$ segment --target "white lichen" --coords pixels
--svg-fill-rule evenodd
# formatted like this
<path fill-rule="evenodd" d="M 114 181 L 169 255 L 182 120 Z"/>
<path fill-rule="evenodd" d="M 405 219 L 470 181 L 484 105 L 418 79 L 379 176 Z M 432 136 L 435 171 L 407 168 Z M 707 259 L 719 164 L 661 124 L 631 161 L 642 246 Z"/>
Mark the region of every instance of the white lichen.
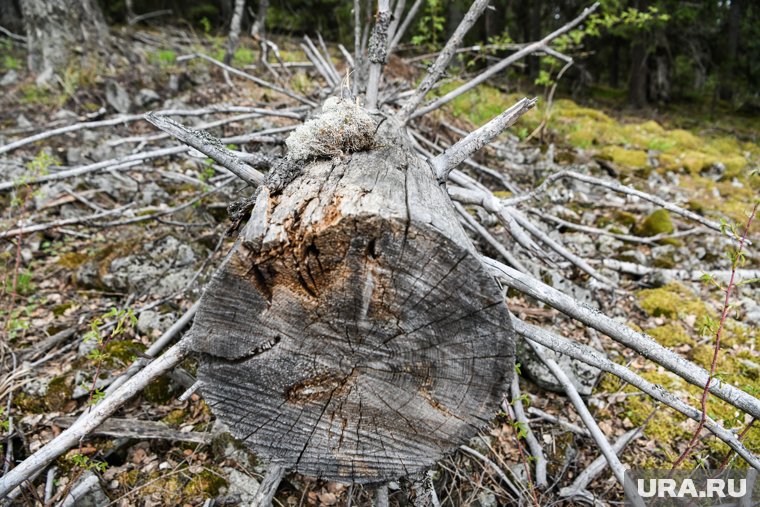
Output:
<path fill-rule="evenodd" d="M 304 161 L 319 158 L 328 158 L 350 153 L 372 149 L 376 145 L 374 136 L 377 125 L 375 121 L 364 109 L 349 100 L 333 97 L 329 97 L 322 106 L 322 113 L 296 128 L 285 141 L 288 149 L 287 157 L 291 162 Z"/>

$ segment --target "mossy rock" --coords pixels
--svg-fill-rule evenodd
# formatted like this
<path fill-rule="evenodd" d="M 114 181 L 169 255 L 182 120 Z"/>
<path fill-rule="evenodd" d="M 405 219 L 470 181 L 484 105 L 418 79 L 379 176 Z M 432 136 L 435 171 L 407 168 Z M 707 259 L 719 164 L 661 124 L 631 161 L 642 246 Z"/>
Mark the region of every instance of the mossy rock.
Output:
<path fill-rule="evenodd" d="M 82 264 L 88 260 L 88 256 L 86 254 L 79 252 L 70 252 L 59 256 L 58 264 L 69 269 L 75 269 L 79 268 Z"/>
<path fill-rule="evenodd" d="M 708 310 L 704 303 L 699 299 L 687 288 L 679 283 L 673 282 L 659 288 L 642 290 L 637 293 L 640 305 L 645 312 L 653 317 L 682 318 L 689 315 L 693 315 L 699 318 L 708 314 Z"/>
<path fill-rule="evenodd" d="M 183 494 L 193 497 L 198 496 L 202 496 L 206 498 L 212 498 L 218 496 L 221 489 L 227 486 L 227 482 L 217 471 L 206 468 L 194 475 L 183 489 Z"/>
<path fill-rule="evenodd" d="M 633 149 L 628 149 L 618 146 L 605 146 L 599 154 L 599 158 L 612 162 L 617 166 L 624 169 L 640 169 L 649 167 L 648 157 L 645 151 Z"/>
<path fill-rule="evenodd" d="M 53 378 L 48 384 L 45 396 L 44 397 L 45 403 L 49 410 L 55 412 L 63 410 L 66 404 L 72 399 L 73 387 L 67 378 L 61 376 Z"/>
<path fill-rule="evenodd" d="M 162 404 L 168 402 L 173 396 L 173 391 L 171 381 L 165 377 L 160 377 L 149 384 L 142 392 L 144 399 L 149 402 L 157 404 Z"/>
<path fill-rule="evenodd" d="M 634 232 L 637 236 L 648 237 L 655 236 L 661 234 L 669 234 L 674 231 L 674 227 L 669 211 L 662 209 L 655 211 L 648 216 L 639 224 L 634 228 Z"/>
<path fill-rule="evenodd" d="M 146 347 L 141 343 L 129 340 L 114 340 L 105 345 L 105 353 L 108 361 L 107 366 L 112 367 L 119 367 L 131 364 L 136 358 L 138 354 L 144 352 Z"/>
<path fill-rule="evenodd" d="M 685 344 L 693 346 L 695 343 L 694 339 L 689 336 L 683 326 L 678 323 L 671 323 L 653 328 L 645 331 L 659 343 L 666 347 L 674 348 Z"/>
<path fill-rule="evenodd" d="M 44 413 L 48 410 L 45 399 L 38 396 L 34 396 L 21 392 L 14 395 L 13 400 L 13 405 L 23 413 L 39 414 Z"/>

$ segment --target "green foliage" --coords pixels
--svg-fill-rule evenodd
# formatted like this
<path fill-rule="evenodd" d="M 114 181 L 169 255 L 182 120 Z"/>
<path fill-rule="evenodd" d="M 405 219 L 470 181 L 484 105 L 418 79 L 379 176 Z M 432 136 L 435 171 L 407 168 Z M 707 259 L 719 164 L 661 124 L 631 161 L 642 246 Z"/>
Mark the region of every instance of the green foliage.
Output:
<path fill-rule="evenodd" d="M 176 53 L 172 50 L 166 49 L 158 50 L 148 54 L 148 58 L 149 62 L 153 64 L 163 68 L 168 67 L 172 65 L 176 62 Z"/>
<path fill-rule="evenodd" d="M 237 67 L 241 67 L 252 64 L 255 60 L 255 54 L 252 49 L 241 46 L 237 48 L 233 55 L 232 62 L 233 66 Z"/>
<path fill-rule="evenodd" d="M 102 473 L 106 471 L 108 465 L 106 462 L 96 461 L 86 456 L 79 453 L 74 453 L 67 456 L 67 460 L 73 465 L 83 470 Z"/>
<path fill-rule="evenodd" d="M 634 233 L 639 236 L 643 236 L 647 237 L 662 234 L 669 234 L 673 232 L 674 228 L 672 220 L 668 211 L 663 209 L 660 209 L 655 211 L 648 216 L 634 229 Z"/>
<path fill-rule="evenodd" d="M 446 20 L 444 6 L 442 0 L 426 0 L 423 15 L 417 25 L 416 33 L 411 40 L 412 44 L 428 48 L 431 50 L 437 50 L 441 44 L 444 33 Z"/>

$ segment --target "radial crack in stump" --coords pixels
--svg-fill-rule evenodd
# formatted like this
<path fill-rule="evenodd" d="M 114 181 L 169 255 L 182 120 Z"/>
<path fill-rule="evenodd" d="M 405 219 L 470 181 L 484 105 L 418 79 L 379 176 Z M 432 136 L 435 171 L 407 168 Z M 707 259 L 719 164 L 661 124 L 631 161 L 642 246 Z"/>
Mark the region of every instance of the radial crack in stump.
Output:
<path fill-rule="evenodd" d="M 510 318 L 498 283 L 484 270 L 459 222 L 445 189 L 437 183 L 431 167 L 413 153 L 403 128 L 393 120 L 380 121 L 373 149 L 303 164 L 299 175 L 283 189 L 262 188 L 233 253 L 206 289 L 193 327 L 194 349 L 203 354 L 199 374 L 205 397 L 215 415 L 229 426 L 233 435 L 263 457 L 302 474 L 338 481 L 364 483 L 381 482 L 422 471 L 469 439 L 496 414 L 514 369 L 514 338 Z"/>

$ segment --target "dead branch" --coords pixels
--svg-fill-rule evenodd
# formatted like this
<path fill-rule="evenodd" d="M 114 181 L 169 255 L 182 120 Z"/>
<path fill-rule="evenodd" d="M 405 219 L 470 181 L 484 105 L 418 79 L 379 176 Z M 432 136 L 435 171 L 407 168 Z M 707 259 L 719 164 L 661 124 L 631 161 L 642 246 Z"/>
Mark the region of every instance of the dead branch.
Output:
<path fill-rule="evenodd" d="M 535 106 L 537 99 L 523 98 L 508 109 L 468 135 L 434 158 L 429 161 L 434 170 L 439 181 L 444 182 L 448 179 L 449 173 L 464 160 L 468 158 L 487 144 L 495 137 L 511 126 L 528 111 Z"/>
<path fill-rule="evenodd" d="M 464 93 L 472 89 L 503 70 L 515 62 L 528 55 L 543 49 L 553 40 L 574 28 L 598 8 L 599 4 L 597 1 L 591 6 L 583 10 L 581 14 L 573 20 L 540 40 L 524 47 L 498 63 L 492 66 L 468 82 L 437 99 L 416 110 L 410 115 L 409 119 L 413 119 L 439 108 Z"/>
<path fill-rule="evenodd" d="M 535 463 L 535 483 L 538 488 L 543 489 L 548 486 L 547 473 L 547 461 L 544 455 L 542 446 L 536 438 L 531 428 L 523 407 L 521 394 L 519 384 L 519 375 L 515 372 L 513 380 L 510 387 L 510 393 L 512 401 L 510 405 L 514 414 L 515 419 L 522 425 L 525 431 L 525 440 L 527 444 Z"/>
<path fill-rule="evenodd" d="M 474 0 L 469 9 L 451 36 L 422 81 L 412 96 L 408 98 L 397 117 L 402 124 L 406 124 L 410 117 L 433 86 L 440 80 L 454 55 L 456 50 L 462 43 L 463 38 L 484 11 L 488 4 L 488 0 Z"/>
<path fill-rule="evenodd" d="M 366 96 L 365 97 L 365 108 L 371 111 L 376 109 L 378 105 L 378 93 L 382 76 L 382 71 L 387 59 L 387 51 L 388 45 L 387 40 L 390 21 L 390 5 L 389 0 L 378 0 L 378 9 L 368 49 L 368 58 L 370 62 Z"/>
<path fill-rule="evenodd" d="M 7 496 L 12 490 L 78 443 L 80 439 L 90 433 L 127 401 L 146 387 L 151 381 L 165 373 L 181 362 L 189 351 L 189 337 L 185 337 L 161 356 L 153 361 L 140 372 L 87 412 L 72 426 L 64 431 L 54 439 L 0 478 L 0 498 Z"/>
<path fill-rule="evenodd" d="M 482 255 L 481 260 L 501 282 L 512 288 L 532 297 L 597 330 L 676 374 L 691 384 L 702 387 L 707 383 L 708 377 L 707 371 L 685 359 L 669 349 L 665 348 L 648 335 L 637 332 L 607 316 L 576 301 L 571 297 L 533 278 L 527 276 L 514 269 Z M 749 394 L 729 384 L 716 379 L 711 385 L 710 392 L 730 404 L 756 417 L 760 414 L 760 400 Z"/>
<path fill-rule="evenodd" d="M 188 54 L 190 55 L 181 56 L 177 58 L 177 62 L 187 61 L 194 58 L 200 58 L 221 68 L 234 75 L 251 81 L 263 87 L 276 91 L 297 101 L 312 107 L 316 107 L 316 103 L 298 94 L 294 93 L 289 90 L 229 66 L 207 55 L 200 53 Z"/>
<path fill-rule="evenodd" d="M 265 176 L 252 167 L 241 161 L 237 156 L 224 146 L 220 140 L 203 131 L 197 131 L 180 124 L 169 118 L 158 116 L 152 113 L 147 113 L 144 118 L 150 123 L 213 159 L 244 181 L 255 186 L 262 185 Z"/>
<path fill-rule="evenodd" d="M 653 384 L 624 366 L 613 362 L 591 347 L 569 340 L 542 328 L 528 324 L 514 317 L 513 323 L 518 334 L 545 347 L 612 374 L 667 406 L 696 421 L 701 420 L 701 411 L 689 405 L 671 393 L 662 386 Z M 760 460 L 756 457 L 746 448 L 732 431 L 726 429 L 710 418 L 705 423 L 706 428 L 732 448 L 754 468 L 760 467 Z"/>

